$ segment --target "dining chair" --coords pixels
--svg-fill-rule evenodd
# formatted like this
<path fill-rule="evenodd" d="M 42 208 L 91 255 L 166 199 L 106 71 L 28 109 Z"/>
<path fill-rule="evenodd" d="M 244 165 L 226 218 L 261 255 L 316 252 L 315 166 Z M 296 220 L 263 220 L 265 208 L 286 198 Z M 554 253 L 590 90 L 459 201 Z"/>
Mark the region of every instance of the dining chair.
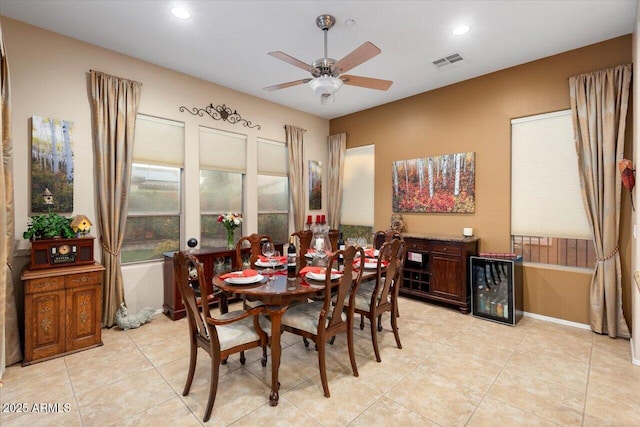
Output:
<path fill-rule="evenodd" d="M 175 280 L 186 309 L 190 339 L 190 358 L 188 374 L 182 396 L 188 395 L 193 381 L 197 360 L 198 348 L 205 350 L 211 358 L 211 370 L 209 396 L 203 420 L 205 423 L 210 418 L 217 391 L 220 365 L 222 361 L 227 359 L 231 354 L 240 353 L 240 361 L 243 366 L 247 362 L 243 351 L 257 347 L 263 347 L 262 367 L 266 366 L 270 326 L 268 320 L 259 315 L 263 312 L 262 306 L 247 311 L 239 310 L 223 314 L 218 317 L 212 317 L 209 308 L 208 304 L 201 304 L 190 283 L 195 278 L 189 274 L 195 270 L 201 286 L 207 288 L 203 267 L 195 256 L 186 252 L 177 252 L 173 258 Z"/>
<path fill-rule="evenodd" d="M 258 260 L 262 253 L 262 244 L 266 241 L 273 243 L 272 238 L 268 235 L 262 235 L 255 233 L 241 237 L 236 245 L 236 265 L 238 269 L 242 269 L 244 260 L 242 252 L 248 245 L 250 248 L 249 258 L 250 268 L 255 268 L 255 262 Z"/>
<path fill-rule="evenodd" d="M 339 230 L 337 229 L 329 229 L 328 234 L 332 249 L 332 251 L 336 251 L 340 248 L 338 246 L 339 234 Z"/>
<path fill-rule="evenodd" d="M 353 262 L 356 255 L 363 264 L 366 258 L 363 249 L 350 246 L 344 250 L 334 251 L 328 265 L 335 265 L 341 255 L 344 260 L 344 269 L 336 283 L 331 280 L 332 269 L 327 268 L 324 283 L 325 290 L 323 299 L 299 304 L 292 306 L 282 314 L 282 324 L 284 330 L 314 341 L 317 349 L 320 374 L 325 397 L 331 397 L 328 385 L 325 358 L 325 347 L 328 340 L 340 333 L 345 333 L 347 337 L 349 357 L 354 376 L 358 377 L 353 341 L 354 300 L 356 291 L 362 276 L 362 268 L 354 274 L 353 267 Z M 335 291 L 335 303 L 331 301 Z"/>
<path fill-rule="evenodd" d="M 267 241 L 273 243 L 272 238 L 268 235 L 262 235 L 255 233 L 250 235 L 241 237 L 236 245 L 236 265 L 238 269 L 243 269 L 244 264 L 243 251 L 247 246 L 247 242 L 250 248 L 249 259 L 248 257 L 249 268 L 255 268 L 255 264 L 256 262 L 262 254 L 262 244 Z M 245 310 L 264 305 L 262 301 L 243 298 L 243 307 Z"/>
<path fill-rule="evenodd" d="M 405 241 L 396 238 L 389 242 L 385 242 L 380 248 L 377 263 L 376 279 L 361 283 L 356 292 L 354 312 L 361 315 L 360 329 L 364 329 L 364 317 L 368 318 L 370 322 L 371 335 L 376 361 L 381 362 L 377 336 L 377 332 L 382 331 L 382 313 L 390 312 L 391 325 L 398 349 L 402 349 L 397 324 L 397 314 L 399 287 L 405 256 Z"/>
<path fill-rule="evenodd" d="M 292 236 L 297 237 L 298 241 L 297 248 L 298 252 L 297 259 L 297 263 L 298 271 L 306 265 L 305 260 L 305 256 L 307 253 L 310 246 L 313 233 L 311 230 L 302 230 L 292 233 Z"/>
<path fill-rule="evenodd" d="M 379 249 L 383 243 L 392 241 L 395 238 L 401 239 L 401 234 L 397 232 L 390 229 L 386 230 L 379 230 L 374 233 L 373 246 L 375 249 Z"/>

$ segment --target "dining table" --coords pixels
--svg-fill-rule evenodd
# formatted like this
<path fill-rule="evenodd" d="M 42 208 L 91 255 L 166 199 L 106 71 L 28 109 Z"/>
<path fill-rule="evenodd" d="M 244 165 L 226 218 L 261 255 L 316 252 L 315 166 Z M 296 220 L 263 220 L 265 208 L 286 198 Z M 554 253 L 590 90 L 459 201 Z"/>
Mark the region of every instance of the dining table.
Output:
<path fill-rule="evenodd" d="M 270 406 L 277 406 L 279 398 L 279 379 L 278 375 L 281 358 L 281 322 L 282 316 L 292 302 L 297 301 L 304 301 L 324 292 L 325 285 L 324 280 L 312 280 L 301 274 L 288 274 L 286 268 L 268 272 L 258 269 L 261 279 L 253 283 L 243 284 L 235 284 L 223 278 L 224 274 L 214 276 L 213 285 L 227 294 L 243 296 L 251 300 L 259 300 L 263 302 L 265 307 L 265 315 L 270 318 L 271 326 L 271 355 L 272 371 L 270 399 Z M 370 280 L 376 277 L 376 270 L 364 269 L 361 281 Z M 352 277 L 356 278 L 358 274 L 354 273 Z M 338 280 L 331 281 L 337 285 Z"/>

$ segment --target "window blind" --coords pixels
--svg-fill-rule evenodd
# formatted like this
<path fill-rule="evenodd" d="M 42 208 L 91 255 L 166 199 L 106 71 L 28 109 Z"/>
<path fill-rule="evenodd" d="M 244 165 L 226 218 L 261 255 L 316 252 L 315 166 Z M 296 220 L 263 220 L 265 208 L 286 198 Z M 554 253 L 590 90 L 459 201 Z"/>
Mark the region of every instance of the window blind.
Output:
<path fill-rule="evenodd" d="M 262 139 L 258 139 L 257 142 L 258 166 L 257 164 L 259 174 L 286 176 L 288 172 L 288 154 L 286 144 L 281 142 L 270 141 Z"/>
<path fill-rule="evenodd" d="M 342 202 L 341 219 L 341 224 L 352 225 L 360 225 L 373 226 L 374 222 L 374 193 L 375 159 L 374 145 L 359 147 L 346 150 L 344 170 Z"/>
<path fill-rule="evenodd" d="M 242 173 L 246 173 L 246 154 L 247 136 L 233 133 L 216 130 L 204 127 L 199 127 L 200 166 L 204 169 L 209 169 Z"/>
<path fill-rule="evenodd" d="M 556 112 L 511 120 L 512 146 L 511 199 L 511 234 L 516 235 L 592 239 L 586 216 L 580 188 L 572 122 L 570 110 Z"/>
<path fill-rule="evenodd" d="M 136 118 L 135 132 L 133 148 L 133 160 L 139 163 L 143 163 L 160 165 L 183 168 L 184 162 L 184 123 L 138 114 Z"/>

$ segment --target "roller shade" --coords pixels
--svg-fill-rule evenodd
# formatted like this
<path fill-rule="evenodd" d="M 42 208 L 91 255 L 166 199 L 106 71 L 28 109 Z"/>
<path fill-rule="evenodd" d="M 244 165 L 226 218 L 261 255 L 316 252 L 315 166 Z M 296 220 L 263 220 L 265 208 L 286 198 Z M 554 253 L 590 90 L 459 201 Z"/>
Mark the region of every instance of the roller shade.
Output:
<path fill-rule="evenodd" d="M 246 156 L 247 136 L 243 135 L 200 127 L 199 132 L 200 166 L 203 169 L 221 170 L 231 172 L 246 173 Z"/>
<path fill-rule="evenodd" d="M 286 176 L 288 172 L 288 154 L 286 144 L 281 142 L 271 141 L 258 139 L 257 151 L 258 155 L 258 173 L 260 174 Z"/>
<path fill-rule="evenodd" d="M 516 235 L 590 239 L 592 235 L 588 224 L 581 194 L 574 140 L 573 127 L 570 110 L 511 120 L 512 143 L 511 222 L 511 234 Z"/>
<path fill-rule="evenodd" d="M 360 225 L 373 226 L 374 222 L 374 190 L 375 158 L 374 145 L 346 149 L 344 169 L 342 203 L 341 216 L 340 223 L 348 225 Z"/>
<path fill-rule="evenodd" d="M 184 164 L 184 123 L 138 114 L 136 118 L 135 133 L 133 147 L 133 158 L 135 162 L 141 163 L 162 165 L 182 168 Z"/>

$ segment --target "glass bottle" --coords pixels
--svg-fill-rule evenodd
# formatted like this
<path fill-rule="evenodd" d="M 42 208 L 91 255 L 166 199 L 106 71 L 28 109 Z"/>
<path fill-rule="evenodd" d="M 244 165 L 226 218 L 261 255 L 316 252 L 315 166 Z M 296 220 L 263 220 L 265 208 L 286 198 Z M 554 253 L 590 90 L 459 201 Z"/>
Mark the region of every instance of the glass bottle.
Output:
<path fill-rule="evenodd" d="M 287 252 L 287 262 L 288 276 L 295 276 L 296 272 L 297 265 L 296 260 L 296 248 L 294 244 L 294 236 L 290 236 L 289 241 Z"/>

